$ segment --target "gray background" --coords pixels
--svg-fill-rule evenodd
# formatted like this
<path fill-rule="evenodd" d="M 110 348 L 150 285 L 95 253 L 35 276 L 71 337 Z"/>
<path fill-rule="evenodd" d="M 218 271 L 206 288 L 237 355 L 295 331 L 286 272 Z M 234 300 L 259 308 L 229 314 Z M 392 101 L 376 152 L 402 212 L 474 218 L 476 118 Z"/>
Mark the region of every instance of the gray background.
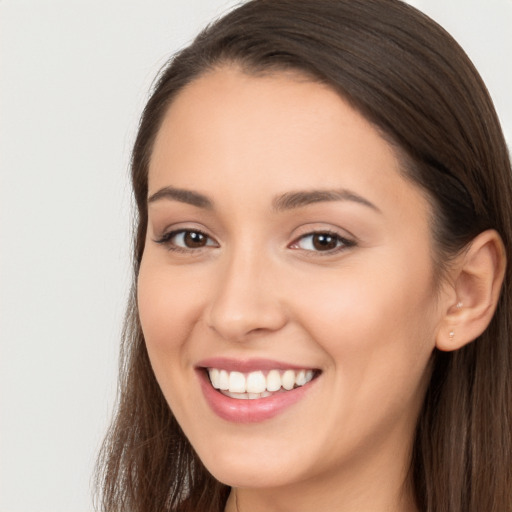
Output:
<path fill-rule="evenodd" d="M 90 483 L 93 461 L 115 400 L 118 343 L 130 275 L 129 248 L 130 195 L 127 176 L 130 149 L 141 110 L 154 75 L 171 53 L 186 43 L 211 18 L 225 11 L 234 1 L 196 0 L 0 0 L 0 356 L 0 512 L 83 512 L 91 510 Z M 509 62 L 512 56 L 512 0 L 417 0 L 412 3 L 443 24 L 461 43 L 480 70 L 492 94 L 510 142 L 512 131 L 512 71 Z"/>

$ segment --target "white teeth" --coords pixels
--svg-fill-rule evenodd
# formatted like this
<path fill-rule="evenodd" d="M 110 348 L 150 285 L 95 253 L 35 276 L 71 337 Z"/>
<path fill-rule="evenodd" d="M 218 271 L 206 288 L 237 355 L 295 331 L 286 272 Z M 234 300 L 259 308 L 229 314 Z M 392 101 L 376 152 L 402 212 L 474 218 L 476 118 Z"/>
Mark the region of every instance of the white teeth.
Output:
<path fill-rule="evenodd" d="M 225 370 L 220 370 L 219 374 L 218 389 L 223 390 L 228 390 L 229 388 L 229 375 L 227 371 Z"/>
<path fill-rule="evenodd" d="M 311 381 L 313 379 L 314 375 L 314 371 L 312 370 L 307 370 L 305 373 L 305 383 L 307 383 Z"/>
<path fill-rule="evenodd" d="M 247 399 L 251 400 L 252 399 L 266 398 L 272 394 L 266 391 L 261 393 L 232 393 L 228 391 L 226 391 L 222 393 L 229 397 L 237 399 L 243 399 L 241 400 Z"/>
<path fill-rule="evenodd" d="M 295 384 L 295 372 L 292 370 L 288 370 L 286 371 L 285 371 L 282 377 L 282 387 L 287 390 L 292 390 Z"/>
<path fill-rule="evenodd" d="M 229 397 L 239 399 L 249 399 L 249 394 L 245 393 L 234 393 L 227 391 L 226 390 L 223 394 Z"/>
<path fill-rule="evenodd" d="M 251 399 L 264 398 L 281 389 L 282 388 L 288 391 L 306 384 L 313 379 L 314 374 L 313 370 L 301 370 L 295 371 L 290 369 L 283 372 L 276 370 L 269 371 L 266 377 L 262 371 L 256 371 L 245 374 L 236 371 L 230 372 L 214 368 L 210 368 L 208 371 L 211 383 L 214 388 L 223 391 L 225 395 L 240 399 Z"/>
<path fill-rule="evenodd" d="M 242 373 L 238 372 L 230 372 L 229 377 L 229 391 L 232 393 L 244 393 L 247 391 L 246 386 L 246 378 Z"/>
<path fill-rule="evenodd" d="M 216 389 L 219 389 L 219 373 L 220 373 L 218 369 L 212 368 L 209 373 L 211 382 L 213 387 Z"/>
<path fill-rule="evenodd" d="M 307 382 L 306 379 L 306 371 L 304 370 L 299 370 L 301 371 L 297 372 L 295 379 L 295 384 L 298 386 L 302 386 Z"/>
<path fill-rule="evenodd" d="M 281 387 L 282 383 L 281 382 L 281 376 L 278 370 L 272 370 L 268 373 L 267 378 L 267 387 L 266 385 L 267 390 L 271 392 L 278 391 Z"/>
<path fill-rule="evenodd" d="M 266 385 L 266 381 L 265 377 L 261 371 L 255 371 L 257 372 L 252 372 L 247 376 L 247 380 L 246 389 L 248 393 L 261 393 L 267 389 Z"/>

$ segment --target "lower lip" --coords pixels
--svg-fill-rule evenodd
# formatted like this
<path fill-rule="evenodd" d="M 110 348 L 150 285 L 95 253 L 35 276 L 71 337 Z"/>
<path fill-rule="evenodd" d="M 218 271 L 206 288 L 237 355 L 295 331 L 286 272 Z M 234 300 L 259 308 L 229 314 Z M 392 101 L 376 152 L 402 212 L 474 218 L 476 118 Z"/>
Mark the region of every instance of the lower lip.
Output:
<path fill-rule="evenodd" d="M 221 418 L 228 421 L 236 423 L 250 423 L 261 422 L 275 417 L 300 400 L 305 396 L 315 379 L 305 385 L 289 391 L 279 392 L 265 398 L 253 399 L 237 399 L 226 396 L 217 390 L 212 386 L 206 373 L 204 370 L 198 370 L 202 390 L 206 400 L 212 410 Z"/>

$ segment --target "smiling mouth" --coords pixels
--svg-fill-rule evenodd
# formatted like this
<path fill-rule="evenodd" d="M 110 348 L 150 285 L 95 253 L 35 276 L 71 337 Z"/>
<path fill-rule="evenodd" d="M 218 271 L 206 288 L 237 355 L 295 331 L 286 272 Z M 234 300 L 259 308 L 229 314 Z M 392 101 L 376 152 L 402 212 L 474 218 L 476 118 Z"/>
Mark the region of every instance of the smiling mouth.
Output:
<path fill-rule="evenodd" d="M 243 400 L 251 400 L 271 397 L 276 394 L 286 392 L 304 386 L 318 376 L 319 371 L 308 369 L 292 370 L 294 369 L 283 370 L 273 369 L 267 372 L 261 371 L 254 371 L 246 373 L 215 368 L 206 368 L 212 388 L 214 388 L 224 395 L 231 398 Z"/>

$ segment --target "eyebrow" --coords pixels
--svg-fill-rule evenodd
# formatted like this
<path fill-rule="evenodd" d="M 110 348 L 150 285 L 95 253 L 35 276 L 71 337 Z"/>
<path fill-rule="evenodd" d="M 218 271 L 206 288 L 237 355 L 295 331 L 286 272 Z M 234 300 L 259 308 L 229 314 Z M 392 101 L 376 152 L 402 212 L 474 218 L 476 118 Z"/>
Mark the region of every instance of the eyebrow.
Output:
<path fill-rule="evenodd" d="M 272 201 L 272 209 L 276 212 L 280 212 L 303 207 L 320 202 L 349 201 L 357 203 L 370 208 L 379 213 L 380 209 L 368 200 L 361 196 L 347 189 L 333 190 L 316 190 L 289 192 L 278 196 Z M 190 190 L 176 188 L 169 186 L 159 190 L 148 198 L 148 203 L 152 203 L 164 199 L 172 200 L 192 205 L 200 208 L 209 209 L 213 209 L 214 205 L 213 201 L 203 194 Z"/>
<path fill-rule="evenodd" d="M 348 201 L 354 202 L 370 208 L 380 213 L 380 209 L 368 200 L 361 196 L 347 189 L 333 190 L 317 190 L 290 192 L 275 198 L 272 204 L 274 211 L 278 212 L 302 207 L 321 202 Z"/>
<path fill-rule="evenodd" d="M 165 187 L 159 190 L 148 198 L 148 204 L 164 199 L 172 200 L 192 205 L 200 208 L 213 209 L 213 202 L 206 196 L 197 192 L 189 190 L 176 188 L 169 186 L 170 187 Z"/>

